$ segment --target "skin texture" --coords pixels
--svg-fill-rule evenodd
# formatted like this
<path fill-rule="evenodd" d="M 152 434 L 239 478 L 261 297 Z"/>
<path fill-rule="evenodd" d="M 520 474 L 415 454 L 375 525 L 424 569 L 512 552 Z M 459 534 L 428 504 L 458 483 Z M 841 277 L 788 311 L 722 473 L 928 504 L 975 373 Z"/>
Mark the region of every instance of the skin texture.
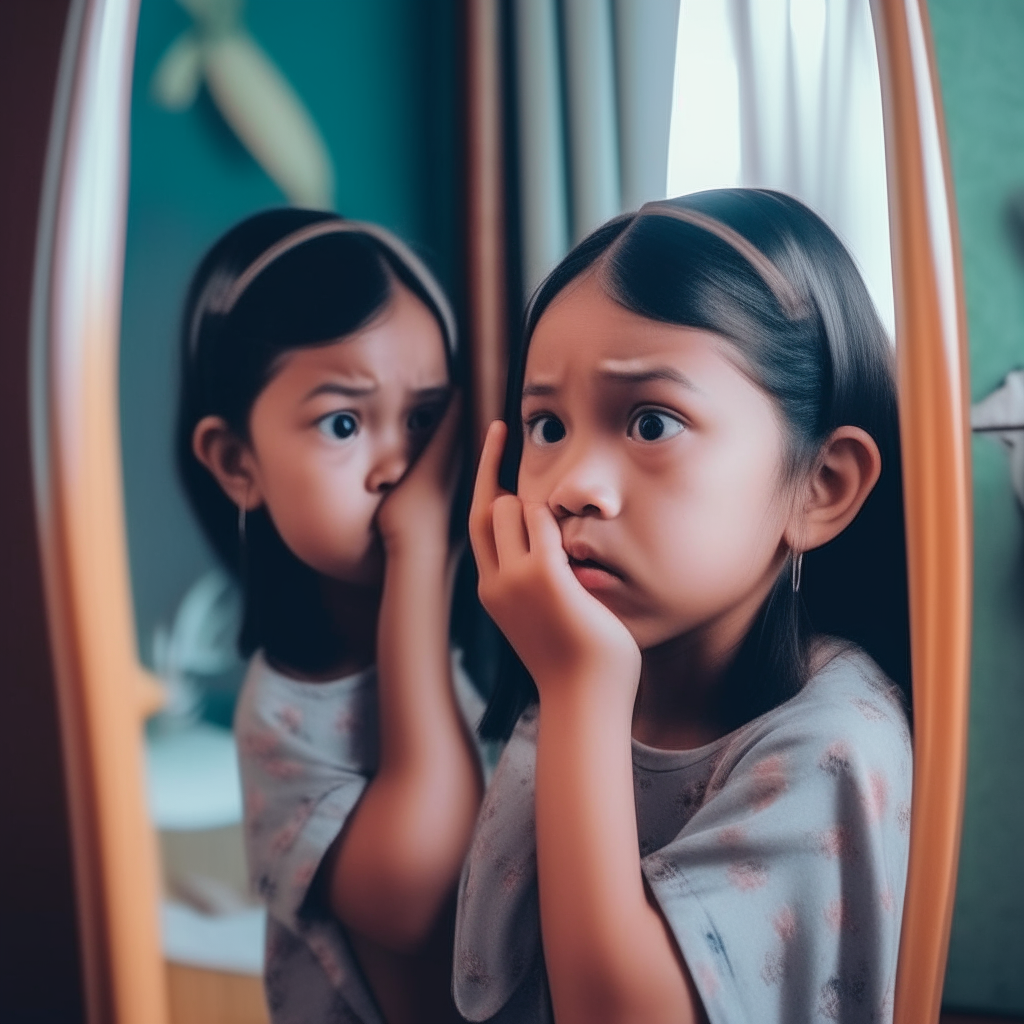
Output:
<path fill-rule="evenodd" d="M 771 401 L 748 375 L 734 346 L 713 334 L 646 320 L 617 305 L 603 290 L 594 270 L 564 290 L 539 320 L 528 353 L 522 409 L 525 439 L 516 496 L 501 491 L 496 480 L 506 427 L 493 423 L 482 454 L 469 530 L 480 573 L 480 597 L 531 673 L 540 695 L 536 793 L 537 847 L 542 939 L 558 1024 L 689 1022 L 707 1019 L 685 963 L 642 879 L 635 816 L 630 739 L 671 749 L 690 749 L 724 733 L 713 712 L 716 687 L 790 553 L 823 545 L 853 520 L 881 472 L 877 446 L 862 429 L 844 426 L 832 434 L 811 472 L 784 485 L 785 436 Z"/>
<path fill-rule="evenodd" d="M 335 343 L 288 352 L 252 406 L 248 439 L 238 438 L 219 417 L 205 417 L 194 430 L 194 451 L 235 503 L 250 510 L 265 504 L 286 545 L 301 559 L 324 575 L 325 595 L 342 628 L 350 628 L 350 658 L 329 675 L 332 679 L 377 660 L 380 708 L 380 767 L 321 867 L 324 897 L 345 928 L 385 1017 L 390 1023 L 456 1020 L 449 985 L 455 887 L 483 790 L 478 759 L 454 697 L 449 648 L 449 620 L 455 555 L 448 543 L 450 508 L 461 456 L 457 442 L 460 405 L 451 395 L 442 334 L 432 314 L 411 292 L 396 283 L 393 301 L 371 324 Z M 362 637 L 372 636 L 376 625 L 376 649 L 368 649 Z"/>

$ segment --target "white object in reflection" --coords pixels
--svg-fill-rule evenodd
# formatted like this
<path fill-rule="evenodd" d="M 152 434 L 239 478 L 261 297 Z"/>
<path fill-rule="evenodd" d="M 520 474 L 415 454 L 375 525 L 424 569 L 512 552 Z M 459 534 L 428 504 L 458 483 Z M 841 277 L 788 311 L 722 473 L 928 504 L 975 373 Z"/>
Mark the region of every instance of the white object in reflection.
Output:
<path fill-rule="evenodd" d="M 231 731 L 205 723 L 197 723 L 188 729 L 150 735 L 147 739 L 148 793 L 151 818 L 156 828 L 163 830 L 194 830 L 218 828 L 242 821 L 242 799 L 235 744 Z"/>
<path fill-rule="evenodd" d="M 266 919 L 265 908 L 257 907 L 234 913 L 211 916 L 200 912 L 187 905 L 171 901 L 164 901 L 161 908 L 161 919 L 164 955 L 170 961 L 196 967 L 258 976 L 262 974 Z"/>
<path fill-rule="evenodd" d="M 165 732 L 196 724 L 202 711 L 201 679 L 222 675 L 238 664 L 236 642 L 241 622 L 241 599 L 237 586 L 224 572 L 215 569 L 206 573 L 192 585 L 181 600 L 170 628 L 160 625 L 155 629 L 153 639 L 153 669 L 165 689 L 166 699 L 161 711 L 151 720 L 151 732 Z"/>
<path fill-rule="evenodd" d="M 178 0 L 194 19 L 194 26 L 176 39 L 164 54 L 153 75 L 151 86 L 154 99 L 169 110 L 185 110 L 196 100 L 203 78 L 218 109 L 246 148 L 294 205 L 323 209 L 333 209 L 334 173 L 329 151 L 313 119 L 292 86 L 242 24 L 242 0 Z"/>

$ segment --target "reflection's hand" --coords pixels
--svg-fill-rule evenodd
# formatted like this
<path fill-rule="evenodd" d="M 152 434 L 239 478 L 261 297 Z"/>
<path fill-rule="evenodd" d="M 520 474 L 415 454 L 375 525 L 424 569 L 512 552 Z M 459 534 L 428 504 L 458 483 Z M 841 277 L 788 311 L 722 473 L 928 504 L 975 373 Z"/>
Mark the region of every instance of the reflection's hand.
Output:
<path fill-rule="evenodd" d="M 631 634 L 615 615 L 582 587 L 570 568 L 557 522 L 545 503 L 524 503 L 516 496 L 498 487 L 497 473 L 508 428 L 496 421 L 489 429 L 481 457 L 469 521 L 470 538 L 479 571 L 479 599 L 510 641 L 535 681 L 542 696 L 557 689 L 581 685 L 590 689 L 604 681 L 631 709 L 640 670 L 640 652 Z"/>
<path fill-rule="evenodd" d="M 422 551 L 425 544 L 429 550 L 447 552 L 450 515 L 463 450 L 458 435 L 462 405 L 461 398 L 456 392 L 426 447 L 396 487 L 382 503 L 377 515 L 377 525 L 387 556 L 417 550 Z"/>

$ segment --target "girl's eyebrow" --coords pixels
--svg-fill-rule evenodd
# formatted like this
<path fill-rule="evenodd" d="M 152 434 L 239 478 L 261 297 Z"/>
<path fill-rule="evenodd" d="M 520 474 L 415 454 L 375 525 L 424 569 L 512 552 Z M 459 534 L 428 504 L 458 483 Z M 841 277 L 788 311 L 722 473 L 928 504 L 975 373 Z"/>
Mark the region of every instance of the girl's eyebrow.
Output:
<path fill-rule="evenodd" d="M 447 399 L 451 393 L 451 387 L 446 384 L 414 390 L 413 395 L 417 401 L 439 401 L 443 399 Z"/>
<path fill-rule="evenodd" d="M 698 393 L 704 393 L 702 389 L 687 375 L 673 366 L 665 365 L 644 366 L 628 361 L 609 361 L 600 366 L 599 373 L 604 377 L 633 384 L 640 384 L 657 380 L 662 380 L 671 382 Z"/>
<path fill-rule="evenodd" d="M 361 385 L 348 385 L 335 382 L 327 382 L 316 386 L 303 398 L 302 402 L 307 402 L 316 397 L 323 394 L 334 394 L 346 397 L 362 397 L 374 392 L 379 388 L 376 383 Z"/>
<path fill-rule="evenodd" d="M 690 377 L 674 367 L 667 365 L 644 366 L 629 362 L 608 361 L 598 368 L 600 376 L 622 382 L 633 384 L 640 384 L 656 380 L 663 380 L 675 383 L 689 390 L 702 394 L 705 392 Z M 558 385 L 551 383 L 525 383 L 522 390 L 522 398 L 549 396 L 558 392 Z"/>
<path fill-rule="evenodd" d="M 320 395 L 324 394 L 339 395 L 345 397 L 364 397 L 377 391 L 379 386 L 375 383 L 363 385 L 348 385 L 336 382 L 325 382 L 315 387 L 303 398 L 303 402 L 307 402 Z M 418 389 L 413 392 L 414 399 L 418 402 L 429 401 L 439 401 L 446 398 L 450 395 L 451 388 L 446 384 Z"/>
<path fill-rule="evenodd" d="M 542 396 L 549 396 L 556 393 L 558 389 L 557 385 L 550 383 L 529 383 L 523 385 L 522 394 L 522 398 Z"/>

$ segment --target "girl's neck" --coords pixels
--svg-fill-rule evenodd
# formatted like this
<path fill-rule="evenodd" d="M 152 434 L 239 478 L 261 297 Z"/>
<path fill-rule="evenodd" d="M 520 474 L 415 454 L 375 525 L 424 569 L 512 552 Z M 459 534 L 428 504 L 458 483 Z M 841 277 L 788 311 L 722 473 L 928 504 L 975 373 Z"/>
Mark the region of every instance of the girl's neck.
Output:
<path fill-rule="evenodd" d="M 709 650 L 692 636 L 684 635 L 644 653 L 640 681 L 634 706 L 632 736 L 645 745 L 667 749 L 685 750 L 702 746 L 720 737 L 726 731 L 719 721 L 717 696 L 720 683 L 732 659 L 714 657 Z"/>
<path fill-rule="evenodd" d="M 729 724 L 722 705 L 722 685 L 773 584 L 779 566 L 774 566 L 743 600 L 716 618 L 643 652 L 641 677 L 633 712 L 632 736 L 646 745 L 673 750 L 686 750 L 705 745 L 728 733 L 736 724 Z"/>
<path fill-rule="evenodd" d="M 643 653 L 641 676 L 634 708 L 632 736 L 644 744 L 665 749 L 686 750 L 702 746 L 723 736 L 730 730 L 722 713 L 721 686 L 758 612 L 755 606 L 736 610 L 719 620 L 675 637 Z"/>

